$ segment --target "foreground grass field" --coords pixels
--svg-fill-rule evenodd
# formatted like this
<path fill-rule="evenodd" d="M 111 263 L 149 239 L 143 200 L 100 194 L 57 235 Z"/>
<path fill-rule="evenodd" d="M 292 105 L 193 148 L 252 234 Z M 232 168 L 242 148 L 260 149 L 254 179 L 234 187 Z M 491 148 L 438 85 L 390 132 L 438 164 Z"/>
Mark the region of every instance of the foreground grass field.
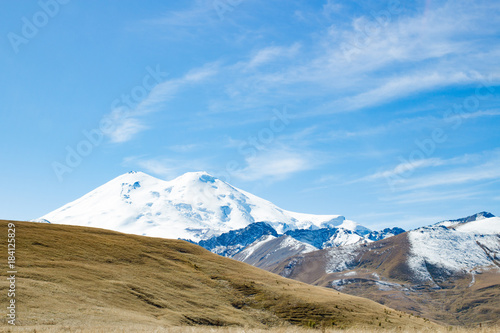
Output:
<path fill-rule="evenodd" d="M 79 327 L 55 327 L 38 326 L 34 327 L 28 327 L 0 330 L 0 332 L 9 332 L 30 333 L 34 332 L 47 333 L 72 332 L 75 333 L 108 333 L 131 332 L 171 333 L 313 333 L 317 332 L 334 333 L 392 333 L 447 333 L 451 332 L 460 333 L 500 333 L 500 328 L 449 328 L 416 329 L 388 329 L 354 328 L 341 330 L 335 329 L 309 329 L 294 327 L 263 329 L 227 328 L 193 327 L 182 327 L 160 328 L 141 326 L 133 326 L 124 328 L 108 327 L 96 328 L 98 327 L 89 328 Z"/>
<path fill-rule="evenodd" d="M 104 332 L 131 330 L 141 331 L 141 327 L 155 328 L 179 326 L 209 326 L 231 327 L 230 332 L 238 332 L 238 327 L 264 328 L 285 326 L 288 333 L 292 325 L 316 328 L 326 327 L 341 328 L 404 328 L 437 330 L 439 326 L 427 320 L 391 309 L 369 300 L 283 278 L 240 262 L 218 256 L 188 242 L 136 236 L 92 228 L 24 222 L 15 222 L 17 278 L 16 294 L 17 314 L 17 325 L 34 327 L 37 331 L 83 331 L 96 332 L 99 328 Z M 7 281 L 3 278 L 0 282 L 0 304 L 7 305 Z M 7 263 L 7 250 L 3 244 L 0 256 L 0 262 Z M 0 221 L 0 234 L 7 235 L 7 221 Z M 7 329 L 7 319 L 2 317 L 0 327 Z M 211 332 L 211 328 L 207 328 L 198 332 Z M 166 332 L 176 332 L 174 327 Z"/>

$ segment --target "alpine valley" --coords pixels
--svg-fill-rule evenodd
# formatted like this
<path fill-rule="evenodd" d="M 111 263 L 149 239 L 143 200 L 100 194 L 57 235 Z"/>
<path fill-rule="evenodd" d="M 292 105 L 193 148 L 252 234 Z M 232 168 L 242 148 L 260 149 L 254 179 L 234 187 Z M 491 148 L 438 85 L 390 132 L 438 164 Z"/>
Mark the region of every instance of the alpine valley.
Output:
<path fill-rule="evenodd" d="M 204 172 L 187 173 L 171 181 L 164 181 L 140 172 L 131 172 L 116 178 L 74 201 L 36 220 L 42 222 L 101 228 L 138 235 L 186 240 L 219 255 L 232 258 L 292 279 L 370 299 L 395 309 L 423 316 L 437 322 L 450 325 L 483 324 L 500 324 L 500 219 L 489 213 L 483 212 L 456 220 L 443 221 L 407 232 L 396 226 L 375 232 L 339 215 L 313 215 L 286 211 L 263 199 L 235 187 Z"/>

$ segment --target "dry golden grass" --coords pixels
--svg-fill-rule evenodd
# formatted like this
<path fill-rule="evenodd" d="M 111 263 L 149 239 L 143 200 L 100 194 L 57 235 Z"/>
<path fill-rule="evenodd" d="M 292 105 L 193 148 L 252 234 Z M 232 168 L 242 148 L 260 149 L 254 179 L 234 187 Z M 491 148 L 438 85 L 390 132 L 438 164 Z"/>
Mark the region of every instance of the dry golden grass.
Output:
<path fill-rule="evenodd" d="M 310 327 L 359 328 L 364 327 L 385 328 L 438 329 L 437 324 L 388 308 L 369 300 L 283 278 L 240 262 L 218 256 L 188 242 L 128 235 L 101 229 L 23 222 L 16 222 L 16 252 L 18 269 L 16 298 L 18 325 L 35 327 L 36 331 L 53 330 L 95 331 L 99 329 L 109 332 L 108 328 L 114 328 L 118 331 L 133 331 L 133 327 L 155 328 L 181 326 L 225 326 L 236 332 L 238 327 L 264 328 L 269 327 L 289 327 L 295 325 Z M 7 303 L 7 282 L 3 278 L 0 282 L 0 305 Z M 0 221 L 0 237 L 7 236 L 7 221 Z M 5 245 L 1 247 L 0 262 L 7 262 Z M 0 327 L 7 328 L 6 318 L 1 318 Z"/>
<path fill-rule="evenodd" d="M 109 333 L 132 332 L 169 333 L 314 333 L 318 332 L 333 333 L 425 333 L 500 333 L 500 328 L 458 328 L 454 327 L 450 328 L 414 329 L 389 329 L 357 328 L 350 328 L 341 330 L 337 329 L 327 329 L 323 330 L 317 329 L 309 329 L 297 327 L 276 328 L 266 329 L 244 328 L 224 328 L 202 327 L 156 327 L 150 326 L 130 325 L 132 326 L 118 328 L 116 327 L 94 327 L 90 328 L 82 327 L 58 326 L 42 326 L 20 327 L 0 329 L 0 332 L 23 333 L 57 333 L 61 332 L 82 333 Z"/>

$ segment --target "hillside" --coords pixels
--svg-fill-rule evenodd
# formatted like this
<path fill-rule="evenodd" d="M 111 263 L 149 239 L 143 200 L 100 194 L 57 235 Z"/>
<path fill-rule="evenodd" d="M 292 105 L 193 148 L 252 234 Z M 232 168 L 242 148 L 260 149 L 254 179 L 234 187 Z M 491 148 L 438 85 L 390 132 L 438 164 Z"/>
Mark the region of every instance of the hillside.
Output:
<path fill-rule="evenodd" d="M 51 325 L 69 327 L 81 325 L 88 327 L 127 327 L 131 325 L 162 326 L 193 325 L 265 327 L 294 324 L 307 326 L 332 325 L 336 327 L 386 327 L 433 328 L 435 324 L 386 307 L 369 300 L 287 279 L 234 260 L 218 256 L 200 247 L 184 241 L 144 237 L 94 228 L 25 222 L 16 222 L 16 244 L 18 325 Z M 0 304 L 7 304 L 7 281 L 3 278 L 0 283 Z M 6 247 L 2 246 L 0 261 L 7 262 Z M 7 221 L 0 221 L 0 230 L 7 234 Z M 4 316 L 1 325 L 7 324 Z"/>

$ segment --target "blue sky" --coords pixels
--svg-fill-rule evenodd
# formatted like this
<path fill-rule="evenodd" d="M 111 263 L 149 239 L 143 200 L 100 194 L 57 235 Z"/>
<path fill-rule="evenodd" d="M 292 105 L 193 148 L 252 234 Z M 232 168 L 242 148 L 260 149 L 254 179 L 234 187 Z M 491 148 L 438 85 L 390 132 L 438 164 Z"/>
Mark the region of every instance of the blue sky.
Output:
<path fill-rule="evenodd" d="M 500 215 L 500 4 L 493 1 L 276 1 L 270 0 L 120 1 L 42 0 L 38 2 L 3 1 L 0 5 L 0 63 L 1 113 L 0 132 L 2 188 L 0 192 L 0 218 L 24 220 L 40 217 L 128 170 L 139 170 L 167 180 L 189 171 L 203 170 L 291 211 L 322 214 L 340 214 L 374 229 L 390 226 L 415 227 L 448 218 L 457 218 L 485 210 Z"/>

